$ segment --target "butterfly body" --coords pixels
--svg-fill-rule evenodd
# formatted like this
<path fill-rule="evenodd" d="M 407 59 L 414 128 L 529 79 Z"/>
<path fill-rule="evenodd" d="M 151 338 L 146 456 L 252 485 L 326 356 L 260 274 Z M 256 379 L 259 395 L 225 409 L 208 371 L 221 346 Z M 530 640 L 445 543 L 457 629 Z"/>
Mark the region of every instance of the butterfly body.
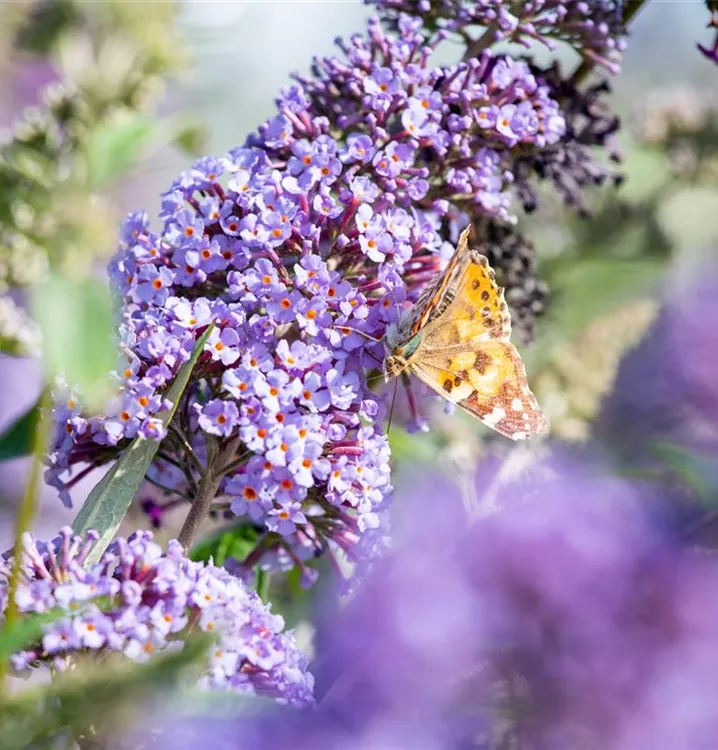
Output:
<path fill-rule="evenodd" d="M 409 371 L 441 395 L 505 436 L 518 440 L 547 430 L 547 422 L 528 386 L 525 369 L 517 351 L 509 339 L 511 330 L 510 316 L 501 288 L 496 285 L 493 272 L 486 258 L 468 246 L 468 229 L 462 234 L 455 254 L 446 269 L 424 292 L 413 308 L 403 312 L 396 324 L 389 327 L 384 338 L 385 356 L 384 371 L 387 378 Z"/>

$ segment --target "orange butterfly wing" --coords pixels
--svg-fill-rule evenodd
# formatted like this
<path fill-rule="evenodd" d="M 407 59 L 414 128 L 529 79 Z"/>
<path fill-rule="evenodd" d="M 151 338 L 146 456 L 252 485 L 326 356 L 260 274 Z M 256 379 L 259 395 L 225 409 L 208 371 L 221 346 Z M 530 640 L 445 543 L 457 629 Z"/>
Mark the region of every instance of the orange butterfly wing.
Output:
<path fill-rule="evenodd" d="M 512 439 L 524 439 L 547 430 L 548 423 L 528 385 L 525 368 L 518 352 L 509 339 L 511 331 L 510 315 L 501 289 L 495 282 L 494 273 L 485 257 L 467 246 L 468 229 L 463 234 L 452 263 L 434 292 L 435 297 L 422 315 L 421 342 L 409 361 L 409 368 L 424 382 L 443 396 L 467 411 L 491 428 Z"/>

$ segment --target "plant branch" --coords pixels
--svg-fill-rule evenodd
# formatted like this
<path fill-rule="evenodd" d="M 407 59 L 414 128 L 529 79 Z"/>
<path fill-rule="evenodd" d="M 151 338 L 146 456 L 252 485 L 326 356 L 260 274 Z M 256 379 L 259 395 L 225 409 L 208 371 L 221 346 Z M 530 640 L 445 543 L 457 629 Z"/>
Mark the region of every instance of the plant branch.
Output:
<path fill-rule="evenodd" d="M 176 424 L 171 424 L 170 429 L 174 435 L 179 441 L 181 445 L 184 449 L 196 471 L 201 474 L 203 470 L 203 467 L 200 461 L 185 435 L 183 431 Z"/>
<path fill-rule="evenodd" d="M 198 493 L 189 511 L 178 537 L 179 541 L 186 550 L 190 548 L 198 530 L 209 512 L 223 476 L 223 472 L 232 461 L 239 444 L 239 437 L 231 439 L 218 453 L 208 449 L 208 461 L 201 479 Z"/>
<path fill-rule="evenodd" d="M 250 451 L 246 451 L 234 460 L 232 461 L 219 472 L 221 476 L 228 474 L 234 471 L 247 463 L 248 458 L 255 454 Z"/>
<path fill-rule="evenodd" d="M 477 39 L 471 42 L 462 58 L 464 62 L 479 56 L 483 50 L 494 44 L 496 33 L 499 25 L 495 22 L 491 22 L 484 33 Z"/>

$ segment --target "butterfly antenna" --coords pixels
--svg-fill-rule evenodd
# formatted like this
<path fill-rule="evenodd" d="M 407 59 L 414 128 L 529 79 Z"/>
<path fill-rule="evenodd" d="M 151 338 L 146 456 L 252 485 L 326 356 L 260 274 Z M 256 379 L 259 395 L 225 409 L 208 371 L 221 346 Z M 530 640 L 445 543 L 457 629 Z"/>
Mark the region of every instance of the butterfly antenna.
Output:
<path fill-rule="evenodd" d="M 372 336 L 361 330 L 348 326 L 342 325 L 334 326 L 337 330 L 354 332 L 375 343 L 381 343 L 382 339 Z"/>
<path fill-rule="evenodd" d="M 411 416 L 414 421 L 418 424 L 420 420 L 420 418 L 411 384 L 410 378 L 406 372 L 402 372 L 402 380 L 406 390 Z"/>

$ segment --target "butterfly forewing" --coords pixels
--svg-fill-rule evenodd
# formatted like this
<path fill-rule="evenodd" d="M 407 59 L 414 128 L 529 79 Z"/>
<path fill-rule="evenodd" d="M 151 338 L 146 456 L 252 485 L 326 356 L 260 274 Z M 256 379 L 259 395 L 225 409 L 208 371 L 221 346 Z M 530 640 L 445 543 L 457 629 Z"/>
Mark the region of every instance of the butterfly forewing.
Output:
<path fill-rule="evenodd" d="M 431 296 L 419 301 L 412 334 L 421 333 L 421 342 L 408 361 L 409 369 L 433 389 L 503 435 L 518 440 L 547 430 L 547 422 L 528 386 L 525 369 L 519 354 L 509 339 L 511 330 L 510 315 L 503 294 L 485 257 L 468 247 L 468 229 L 462 235 L 455 255 L 446 270 L 432 286 Z"/>
<path fill-rule="evenodd" d="M 409 336 L 414 337 L 428 322 L 441 316 L 454 297 L 454 289 L 458 280 L 470 263 L 468 243 L 468 227 L 461 235 L 455 252 L 444 271 L 435 278 L 424 290 L 411 311 L 412 317 Z"/>

